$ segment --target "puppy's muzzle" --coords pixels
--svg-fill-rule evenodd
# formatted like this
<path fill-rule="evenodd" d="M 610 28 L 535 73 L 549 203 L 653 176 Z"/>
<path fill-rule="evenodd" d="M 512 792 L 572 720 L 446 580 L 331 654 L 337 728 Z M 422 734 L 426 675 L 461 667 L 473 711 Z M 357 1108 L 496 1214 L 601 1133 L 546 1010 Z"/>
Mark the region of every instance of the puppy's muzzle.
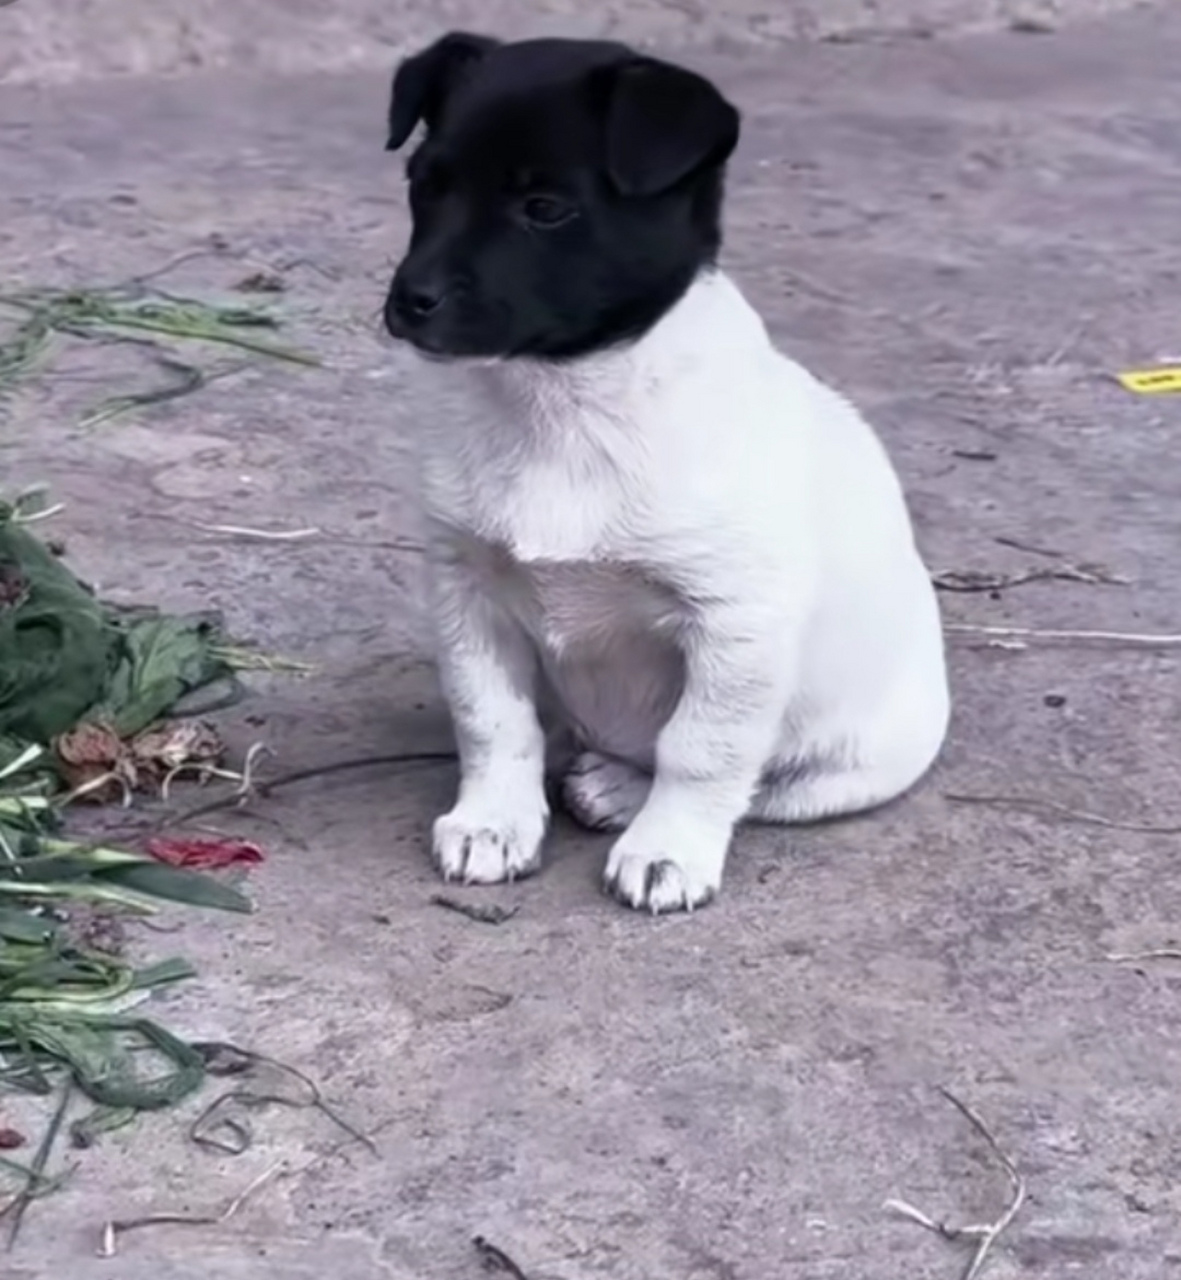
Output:
<path fill-rule="evenodd" d="M 445 307 L 449 293 L 444 282 L 437 277 L 398 274 L 393 281 L 385 308 L 385 319 L 388 330 L 394 337 L 405 337 L 420 333 Z"/>

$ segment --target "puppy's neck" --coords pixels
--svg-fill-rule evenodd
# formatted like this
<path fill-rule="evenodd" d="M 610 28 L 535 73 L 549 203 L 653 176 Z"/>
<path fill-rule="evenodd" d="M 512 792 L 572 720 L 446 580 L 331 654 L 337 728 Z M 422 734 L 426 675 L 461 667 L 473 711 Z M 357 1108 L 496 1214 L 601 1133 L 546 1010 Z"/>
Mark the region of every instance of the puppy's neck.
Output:
<path fill-rule="evenodd" d="M 725 349 L 767 341 L 763 325 L 732 281 L 720 270 L 712 267 L 702 272 L 678 302 L 643 336 L 627 344 L 568 360 L 513 359 L 479 364 L 473 368 L 486 393 L 530 424 L 552 433 L 555 426 L 573 429 L 582 421 L 619 421 L 623 428 L 638 397 L 647 400 L 671 382 L 699 369 L 702 361 L 719 356 Z"/>

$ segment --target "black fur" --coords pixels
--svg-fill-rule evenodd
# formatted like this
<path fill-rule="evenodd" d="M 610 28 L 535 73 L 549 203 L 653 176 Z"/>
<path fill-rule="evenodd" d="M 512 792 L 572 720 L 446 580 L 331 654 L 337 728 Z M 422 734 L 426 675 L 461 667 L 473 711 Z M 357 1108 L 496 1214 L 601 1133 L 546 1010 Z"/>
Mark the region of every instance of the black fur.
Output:
<path fill-rule="evenodd" d="M 739 114 L 708 81 L 696 74 L 612 43 L 549 39 L 506 44 L 465 33 L 453 33 L 402 64 L 395 77 L 389 115 L 389 148 L 400 148 L 421 120 L 426 136 L 407 164 L 413 226 L 410 247 L 391 284 L 385 312 L 388 330 L 427 352 L 445 356 L 569 358 L 625 342 L 643 334 L 678 301 L 698 273 L 718 256 L 724 166 L 738 141 Z"/>

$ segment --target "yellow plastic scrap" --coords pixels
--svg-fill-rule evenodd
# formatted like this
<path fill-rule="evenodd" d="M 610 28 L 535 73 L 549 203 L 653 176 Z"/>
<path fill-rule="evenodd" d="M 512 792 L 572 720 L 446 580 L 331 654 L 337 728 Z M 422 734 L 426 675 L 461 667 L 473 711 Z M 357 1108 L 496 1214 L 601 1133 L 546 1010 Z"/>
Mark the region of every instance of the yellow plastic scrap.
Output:
<path fill-rule="evenodd" d="M 1147 369 L 1125 371 L 1117 375 L 1119 383 L 1126 389 L 1134 393 L 1146 395 L 1181 392 L 1181 364 Z"/>

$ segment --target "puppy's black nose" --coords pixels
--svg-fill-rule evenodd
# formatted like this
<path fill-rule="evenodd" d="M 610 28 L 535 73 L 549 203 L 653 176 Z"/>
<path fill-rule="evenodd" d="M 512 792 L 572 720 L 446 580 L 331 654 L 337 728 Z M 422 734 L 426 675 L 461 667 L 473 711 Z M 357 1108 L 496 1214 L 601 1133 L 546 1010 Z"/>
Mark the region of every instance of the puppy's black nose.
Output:
<path fill-rule="evenodd" d="M 400 319 L 409 324 L 420 324 L 437 312 L 444 300 L 446 292 L 442 282 L 425 280 L 409 281 L 402 280 L 396 283 L 394 291 L 394 307 Z"/>

